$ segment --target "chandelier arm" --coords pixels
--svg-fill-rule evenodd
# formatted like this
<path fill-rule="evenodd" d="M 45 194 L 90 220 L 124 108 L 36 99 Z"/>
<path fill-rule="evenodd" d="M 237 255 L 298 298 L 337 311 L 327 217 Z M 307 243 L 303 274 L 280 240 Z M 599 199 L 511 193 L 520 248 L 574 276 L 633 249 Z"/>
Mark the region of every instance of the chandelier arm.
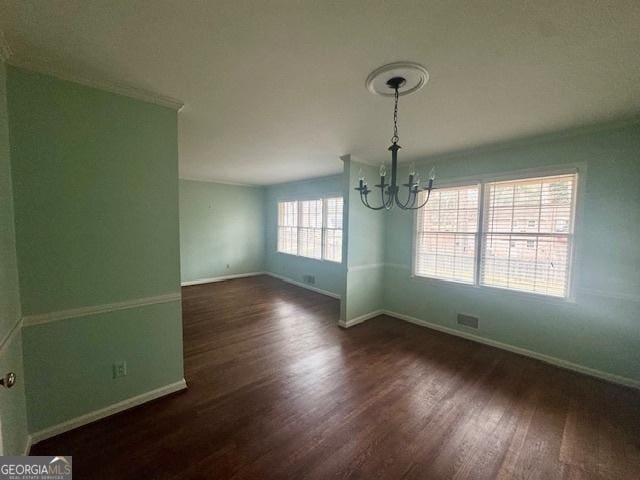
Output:
<path fill-rule="evenodd" d="M 391 186 L 389 185 L 388 184 L 386 194 L 387 198 L 385 201 L 385 194 L 384 190 L 381 197 L 382 199 L 382 205 L 384 209 L 389 210 L 392 208 L 393 204 L 393 200 L 392 195 L 388 192 L 390 192 Z"/>
<path fill-rule="evenodd" d="M 360 190 L 360 198 L 362 202 L 366 207 L 371 209 L 374 210 L 381 210 L 386 207 L 383 205 L 379 207 L 374 207 L 369 204 L 366 194 L 364 196 L 362 190 Z"/>
<path fill-rule="evenodd" d="M 388 209 L 388 204 L 384 197 L 384 193 L 381 197 L 382 201 L 382 203 L 379 209 L 381 210 L 384 209 Z"/>
<path fill-rule="evenodd" d="M 427 197 L 424 202 L 420 205 L 416 207 L 413 206 L 411 207 L 406 208 L 406 210 L 417 210 L 422 208 L 427 205 L 428 202 L 430 197 L 431 191 L 431 189 L 430 189 L 428 190 L 427 191 Z"/>
<path fill-rule="evenodd" d="M 407 205 L 412 202 L 407 202 L 403 204 L 399 202 L 396 202 L 397 206 L 403 210 L 407 210 L 411 208 Z"/>
<path fill-rule="evenodd" d="M 415 197 L 416 195 L 414 191 L 413 192 L 411 188 L 409 188 L 408 196 L 406 202 L 402 203 L 399 202 L 398 195 L 396 191 L 396 202 L 400 208 L 405 209 L 407 209 L 410 203 L 412 207 L 415 203 Z"/>
<path fill-rule="evenodd" d="M 394 197 L 392 191 L 394 191 L 390 188 L 387 192 L 387 199 L 388 200 L 384 201 L 385 207 L 386 210 L 390 210 L 393 208 L 394 202 Z"/>
<path fill-rule="evenodd" d="M 412 208 L 415 205 L 418 193 L 418 191 L 416 190 L 414 190 L 414 194 L 412 199 L 411 206 Z"/>

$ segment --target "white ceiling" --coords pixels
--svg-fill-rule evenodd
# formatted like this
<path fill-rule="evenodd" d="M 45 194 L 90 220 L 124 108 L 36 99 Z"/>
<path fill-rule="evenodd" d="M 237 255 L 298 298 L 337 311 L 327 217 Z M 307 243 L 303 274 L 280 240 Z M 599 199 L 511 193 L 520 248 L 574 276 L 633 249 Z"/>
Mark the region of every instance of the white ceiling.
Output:
<path fill-rule="evenodd" d="M 408 160 L 636 114 L 640 109 L 640 0 L 570 0 L 402 1 L 362 0 L 334 1 L 224 0 L 203 2 L 157 0 L 49 1 L 1 0 L 0 25 L 16 58 L 43 60 L 72 75 L 136 87 L 182 100 L 185 105 L 179 115 L 180 175 L 185 177 L 255 184 L 267 184 L 340 172 L 340 154 L 351 153 L 371 163 L 386 160 L 392 113 L 392 100 L 371 95 L 363 85 L 368 73 L 382 64 L 402 60 L 416 61 L 426 66 L 432 76 L 427 87 L 413 96 L 401 98 L 400 115 L 401 159 Z"/>

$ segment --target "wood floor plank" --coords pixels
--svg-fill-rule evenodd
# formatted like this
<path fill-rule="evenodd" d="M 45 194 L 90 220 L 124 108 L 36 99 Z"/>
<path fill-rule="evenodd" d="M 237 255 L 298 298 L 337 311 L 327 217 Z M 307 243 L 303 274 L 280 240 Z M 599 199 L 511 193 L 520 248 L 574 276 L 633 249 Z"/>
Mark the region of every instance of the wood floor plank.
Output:
<path fill-rule="evenodd" d="M 523 357 L 382 316 L 347 330 L 338 327 L 339 301 L 263 276 L 183 288 L 185 374 L 189 389 L 66 433 L 33 446 L 32 454 L 73 454 L 75 478 L 108 479 L 268 479 L 272 478 L 489 479 L 497 478 L 640 479 L 640 392 L 573 373 Z"/>

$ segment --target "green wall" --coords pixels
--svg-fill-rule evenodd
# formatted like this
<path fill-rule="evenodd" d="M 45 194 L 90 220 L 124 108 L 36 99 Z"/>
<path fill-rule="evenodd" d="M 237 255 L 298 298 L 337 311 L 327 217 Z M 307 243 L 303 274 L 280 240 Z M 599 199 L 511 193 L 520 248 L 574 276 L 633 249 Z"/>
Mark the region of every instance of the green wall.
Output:
<path fill-rule="evenodd" d="M 25 360 L 28 379 L 27 395 L 30 432 L 37 432 L 45 428 L 127 399 L 179 381 L 183 378 L 181 306 L 179 301 L 70 319 L 42 325 L 35 325 L 24 329 Z M 127 360 L 128 376 L 112 379 L 112 366 L 115 361 Z"/>
<path fill-rule="evenodd" d="M 23 367 L 21 331 L 18 324 L 21 314 L 16 254 L 9 140 L 7 99 L 6 90 L 6 65 L 0 61 L 0 375 L 13 371 L 17 376 L 17 382 L 13 389 L 0 391 L 0 455 L 10 455 L 23 454 L 27 439 L 27 425 L 24 387 L 25 381 Z"/>
<path fill-rule="evenodd" d="M 10 331 L 20 316 L 19 292 L 15 246 L 14 212 L 13 207 L 8 121 L 8 115 L 6 93 L 6 68 L 4 63 L 0 62 L 0 195 L 0 253 L 1 257 L 0 266 L 0 305 L 2 309 L 0 313 L 0 338 Z"/>
<path fill-rule="evenodd" d="M 276 185 L 267 187 L 265 204 L 266 244 L 265 267 L 267 271 L 302 284 L 304 275 L 313 275 L 317 278 L 314 287 L 342 296 L 345 288 L 345 270 L 344 263 L 339 263 L 306 258 L 277 252 L 277 205 L 280 200 L 298 200 L 308 198 L 315 198 L 334 195 L 338 196 L 342 195 L 343 184 L 342 175 L 334 176 Z"/>
<path fill-rule="evenodd" d="M 370 186 L 379 183 L 379 168 L 358 162 L 349 156 L 343 158 L 344 164 L 345 196 L 347 223 L 347 261 L 346 294 L 341 306 L 341 320 L 343 325 L 348 325 L 352 320 L 383 308 L 385 221 L 388 211 L 376 211 L 369 209 L 362 204 L 359 193 L 353 189 L 362 174 Z M 382 202 L 372 192 L 370 201 L 373 206 L 378 205 Z M 374 193 L 380 194 L 377 188 Z"/>
<path fill-rule="evenodd" d="M 177 153 L 176 111 L 46 76 L 9 68 L 9 108 L 18 254 L 23 315 L 108 303 L 176 291 L 179 268 Z"/>
<path fill-rule="evenodd" d="M 30 315 L 56 313 L 65 318 L 64 311 L 179 293 L 179 260 L 177 115 L 174 110 L 10 67 L 8 73 L 9 124 L 15 211 L 16 239 L 22 313 L 28 325 Z M 23 328 L 23 337 L 29 429 L 34 432 L 88 412 L 182 379 L 182 331 L 179 301 L 63 320 Z M 112 380 L 112 362 L 128 362 L 128 376 Z"/>
<path fill-rule="evenodd" d="M 265 228 L 263 211 L 264 205 L 265 189 L 261 187 L 238 186 L 187 180 L 180 180 L 180 224 L 181 282 L 188 282 L 217 277 L 264 271 Z"/>
<path fill-rule="evenodd" d="M 592 369 L 640 381 L 640 267 L 640 124 L 636 123 L 603 130 L 552 136 L 494 149 L 438 158 L 418 164 L 418 171 L 426 174 L 434 163 L 437 167 L 438 181 L 443 182 L 457 178 L 496 174 L 517 170 L 572 164 L 579 165 L 581 178 L 575 236 L 576 248 L 573 272 L 574 302 L 539 300 L 507 291 L 495 291 L 412 278 L 410 274 L 411 262 L 413 217 L 411 213 L 394 210 L 386 222 L 385 309 L 443 326 L 554 357 Z M 466 329 L 456 324 L 456 312 L 474 314 L 480 317 L 480 330 Z M 404 168 L 401 178 L 407 173 Z"/>

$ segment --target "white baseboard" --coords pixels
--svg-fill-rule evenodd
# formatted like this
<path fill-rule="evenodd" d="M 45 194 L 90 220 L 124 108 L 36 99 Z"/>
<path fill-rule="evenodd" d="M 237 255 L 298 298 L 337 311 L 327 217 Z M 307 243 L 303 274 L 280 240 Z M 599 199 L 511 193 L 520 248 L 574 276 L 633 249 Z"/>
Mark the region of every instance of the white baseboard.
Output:
<path fill-rule="evenodd" d="M 232 279 L 263 275 L 266 273 L 264 272 L 249 272 L 251 273 L 236 274 L 216 277 L 204 278 L 196 280 L 191 281 L 181 282 L 181 286 L 188 286 L 219 282 Z"/>
<path fill-rule="evenodd" d="M 341 296 L 332 292 L 327 291 L 310 285 L 295 281 L 287 277 L 282 276 L 271 272 L 264 272 L 264 274 L 277 278 L 287 283 L 319 293 L 333 298 L 340 299 Z"/>
<path fill-rule="evenodd" d="M 180 286 L 190 286 L 223 281 L 237 278 L 241 278 L 262 275 L 268 275 L 299 287 L 307 289 L 333 298 L 340 299 L 340 295 L 306 284 L 293 280 L 287 277 L 266 271 L 255 272 L 216 277 L 205 278 L 192 281 L 182 282 Z"/>
<path fill-rule="evenodd" d="M 95 421 L 123 411 L 164 396 L 187 388 L 186 380 L 182 380 L 124 400 L 100 409 L 47 428 L 31 434 L 29 440 L 29 448 L 32 443 L 35 444 L 44 440 Z"/>
<path fill-rule="evenodd" d="M 341 320 L 337 323 L 344 328 L 348 328 L 361 323 L 365 322 L 365 321 L 383 314 L 385 314 L 385 310 L 376 310 L 360 316 L 349 320 L 345 322 L 345 321 Z"/>
<path fill-rule="evenodd" d="M 546 363 L 608 381 L 609 382 L 631 387 L 636 389 L 640 389 L 640 381 L 594 369 L 570 362 L 566 360 L 489 339 L 470 333 L 465 332 L 429 322 L 425 320 L 391 311 L 385 310 L 383 314 L 411 323 L 480 343 L 514 353 L 536 359 Z"/>

